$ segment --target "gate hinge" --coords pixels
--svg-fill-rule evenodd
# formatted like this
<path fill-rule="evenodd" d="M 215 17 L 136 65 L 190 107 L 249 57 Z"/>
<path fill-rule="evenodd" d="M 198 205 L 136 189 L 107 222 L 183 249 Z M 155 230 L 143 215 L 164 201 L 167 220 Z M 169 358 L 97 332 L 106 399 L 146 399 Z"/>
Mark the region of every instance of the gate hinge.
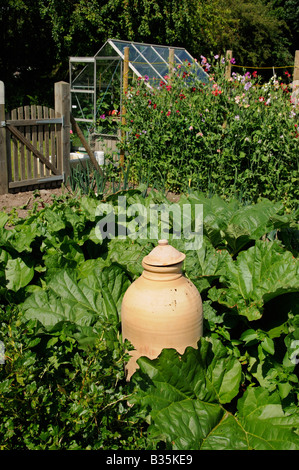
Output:
<path fill-rule="evenodd" d="M 6 127 L 6 121 L 0 121 L 0 127 Z"/>

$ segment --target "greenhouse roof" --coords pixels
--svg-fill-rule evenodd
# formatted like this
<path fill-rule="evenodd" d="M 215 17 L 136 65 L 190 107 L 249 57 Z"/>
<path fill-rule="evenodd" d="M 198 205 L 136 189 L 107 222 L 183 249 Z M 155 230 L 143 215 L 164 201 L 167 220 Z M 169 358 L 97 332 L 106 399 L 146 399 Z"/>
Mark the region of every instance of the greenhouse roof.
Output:
<path fill-rule="evenodd" d="M 124 59 L 124 50 L 127 46 L 129 49 L 129 68 L 138 76 L 147 76 L 151 80 L 164 79 L 165 75 L 167 75 L 169 70 L 169 53 L 170 49 L 174 49 L 174 67 L 178 64 L 182 64 L 186 61 L 194 63 L 194 59 L 186 49 L 179 47 L 174 47 L 142 43 L 112 39 L 109 39 L 95 55 L 95 59 L 119 57 Z M 198 68 L 198 79 L 203 82 L 208 82 L 208 75 L 196 61 Z"/>
<path fill-rule="evenodd" d="M 171 63 L 175 68 L 186 63 L 193 63 L 197 69 L 197 79 L 202 82 L 209 83 L 209 76 L 185 48 L 124 41 L 109 38 L 99 51 L 92 57 L 69 57 L 69 66 L 71 93 L 71 108 L 75 119 L 89 123 L 95 123 L 98 116 L 103 115 L 107 107 L 113 109 L 122 108 L 122 88 L 125 68 L 124 64 L 125 48 L 129 47 L 128 67 L 138 77 L 147 77 L 145 84 L 151 88 L 159 85 L 161 81 L 168 82 L 166 77 L 169 73 Z M 189 84 L 193 83 L 193 76 Z M 169 54 L 172 49 L 173 53 Z"/>

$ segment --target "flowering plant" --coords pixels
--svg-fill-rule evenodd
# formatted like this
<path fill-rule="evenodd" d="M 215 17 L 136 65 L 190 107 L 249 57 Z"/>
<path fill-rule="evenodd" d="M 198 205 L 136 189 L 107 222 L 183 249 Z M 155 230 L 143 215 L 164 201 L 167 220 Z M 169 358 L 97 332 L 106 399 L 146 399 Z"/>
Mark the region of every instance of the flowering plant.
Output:
<path fill-rule="evenodd" d="M 166 77 L 158 82 L 158 86 L 148 87 L 148 81 L 140 80 L 131 87 L 125 101 L 127 123 L 125 128 L 128 138 L 124 144 L 128 161 L 135 172 L 135 177 L 138 181 L 147 174 L 151 181 L 161 179 L 169 190 L 184 190 L 187 186 L 204 191 L 211 191 L 228 196 L 236 193 L 241 197 L 253 200 L 263 197 L 297 200 L 299 142 L 297 128 L 299 108 L 291 99 L 291 87 L 275 76 L 268 83 L 262 84 L 256 71 L 242 74 L 233 73 L 231 79 L 226 81 L 224 71 L 226 61 L 216 56 L 209 61 L 202 56 L 200 64 L 209 74 L 209 81 L 205 84 L 197 79 L 198 64 L 187 62 L 183 65 L 179 65 L 172 71 L 170 80 Z"/>

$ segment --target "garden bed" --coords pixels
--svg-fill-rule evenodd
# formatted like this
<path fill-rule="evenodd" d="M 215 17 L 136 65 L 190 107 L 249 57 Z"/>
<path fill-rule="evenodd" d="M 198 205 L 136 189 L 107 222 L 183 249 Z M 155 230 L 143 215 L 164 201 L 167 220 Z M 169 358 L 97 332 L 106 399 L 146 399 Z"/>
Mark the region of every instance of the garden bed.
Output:
<path fill-rule="evenodd" d="M 10 216 L 0 212 L 0 310 L 2 353 L 0 368 L 0 449 L 171 449 L 188 450 L 211 449 L 299 449 L 298 423 L 298 313 L 298 212 L 286 213 L 282 204 L 264 200 L 254 205 L 243 205 L 237 200 L 225 201 L 216 196 L 209 198 L 197 193 L 180 196 L 178 206 L 203 204 L 204 239 L 201 249 L 186 251 L 184 273 L 196 286 L 203 298 L 204 332 L 197 349 L 188 348 L 182 356 L 174 350 L 163 350 L 157 360 L 139 359 L 139 369 L 127 384 L 124 369 L 131 346 L 121 340 L 120 310 L 122 298 L 127 288 L 142 272 L 141 260 L 157 243 L 157 239 L 102 239 L 98 232 L 103 216 L 97 209 L 100 201 L 95 195 L 76 197 L 68 193 L 53 198 L 53 204 L 33 208 L 28 217 L 14 220 L 14 227 L 8 231 L 4 227 Z M 115 207 L 120 194 L 125 197 L 127 206 L 138 204 L 146 207 L 170 202 L 159 192 L 150 192 L 145 198 L 137 188 L 107 196 L 106 201 Z M 186 239 L 169 240 L 180 250 L 184 252 Z"/>
<path fill-rule="evenodd" d="M 66 189 L 64 188 L 54 188 L 52 189 L 42 189 L 38 191 L 27 191 L 15 193 L 8 193 L 0 196 L 0 211 L 5 211 L 7 214 L 13 211 L 17 213 L 19 217 L 23 218 L 27 216 L 30 211 L 37 205 L 37 209 L 42 209 L 47 204 L 51 204 L 53 201 L 53 196 L 58 196 L 65 193 Z"/>

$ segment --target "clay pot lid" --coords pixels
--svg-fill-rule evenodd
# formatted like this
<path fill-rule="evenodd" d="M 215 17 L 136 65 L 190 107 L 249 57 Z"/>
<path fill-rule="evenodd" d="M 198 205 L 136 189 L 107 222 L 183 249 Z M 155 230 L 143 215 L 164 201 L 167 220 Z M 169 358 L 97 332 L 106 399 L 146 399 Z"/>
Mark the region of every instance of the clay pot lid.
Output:
<path fill-rule="evenodd" d="M 155 247 L 148 255 L 144 257 L 143 262 L 148 265 L 155 266 L 169 266 L 180 263 L 185 259 L 186 255 L 182 253 L 175 248 L 168 244 L 168 240 L 158 240 L 158 246 Z"/>

